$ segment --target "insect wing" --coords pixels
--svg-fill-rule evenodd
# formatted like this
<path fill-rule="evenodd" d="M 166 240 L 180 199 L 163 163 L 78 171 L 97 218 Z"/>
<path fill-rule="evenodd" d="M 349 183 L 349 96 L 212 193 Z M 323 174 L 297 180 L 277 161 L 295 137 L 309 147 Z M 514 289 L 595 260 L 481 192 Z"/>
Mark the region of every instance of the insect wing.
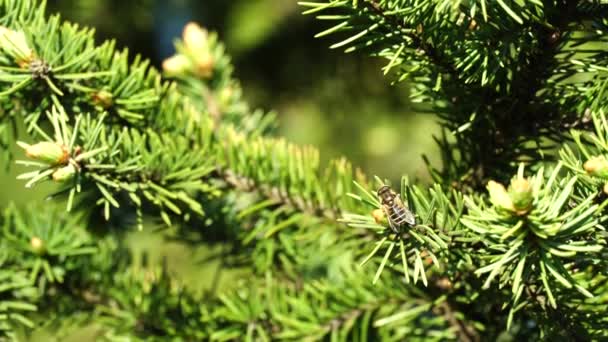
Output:
<path fill-rule="evenodd" d="M 416 224 L 415 215 L 411 212 L 407 206 L 405 206 L 401 200 L 399 195 L 396 195 L 394 199 L 395 203 L 399 206 L 404 209 L 404 218 L 405 222 L 411 226 L 417 225 Z"/>
<path fill-rule="evenodd" d="M 389 223 L 391 229 L 396 233 L 398 233 L 399 232 L 398 225 L 395 224 L 391 218 L 391 212 L 390 207 L 389 207 L 386 205 L 382 205 L 382 208 Z"/>
<path fill-rule="evenodd" d="M 405 218 L 407 223 L 411 226 L 415 226 L 416 224 L 416 220 L 414 215 L 406 206 L 405 208 L 406 218 Z"/>

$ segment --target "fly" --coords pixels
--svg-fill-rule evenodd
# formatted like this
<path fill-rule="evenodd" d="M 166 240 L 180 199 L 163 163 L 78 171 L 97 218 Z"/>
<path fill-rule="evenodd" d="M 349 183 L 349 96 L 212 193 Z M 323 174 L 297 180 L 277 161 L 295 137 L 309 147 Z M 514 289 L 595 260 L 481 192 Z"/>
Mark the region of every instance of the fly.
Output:
<path fill-rule="evenodd" d="M 414 214 L 405 206 L 399 196 L 388 186 L 384 185 L 376 192 L 381 201 L 382 207 L 391 228 L 395 233 L 399 233 L 399 228 L 405 225 L 414 226 L 416 222 Z"/>

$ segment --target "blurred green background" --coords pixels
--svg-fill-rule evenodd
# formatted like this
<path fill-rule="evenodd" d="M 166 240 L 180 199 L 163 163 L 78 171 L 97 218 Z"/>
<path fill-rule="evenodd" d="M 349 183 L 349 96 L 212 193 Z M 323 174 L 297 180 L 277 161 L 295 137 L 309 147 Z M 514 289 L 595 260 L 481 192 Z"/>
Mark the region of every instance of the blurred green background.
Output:
<path fill-rule="evenodd" d="M 397 181 L 401 175 L 427 182 L 429 177 L 421 155 L 426 153 L 434 166 L 439 164 L 437 149 L 432 137 L 439 129 L 433 116 L 416 112 L 409 101 L 407 84 L 391 85 L 390 76 L 383 76 L 381 71 L 384 61 L 328 49 L 331 41 L 315 39 L 313 34 L 327 28 L 327 24 L 317 21 L 311 16 L 304 16 L 294 0 L 48 0 L 49 13 L 60 12 L 65 19 L 96 28 L 99 41 L 115 37 L 119 45 L 148 58 L 158 67 L 163 59 L 173 54 L 173 39 L 179 36 L 185 23 L 193 20 L 210 29 L 218 32 L 235 64 L 235 75 L 241 82 L 246 99 L 252 106 L 279 112 L 279 133 L 295 143 L 317 145 L 324 160 L 345 156 L 369 175 L 375 175 Z M 162 241 L 160 236 L 146 231 L 131 234 L 132 247 L 139 251 L 148 251 L 155 257 L 167 256 L 170 268 L 175 269 L 185 281 L 197 279 L 202 289 L 211 285 L 213 276 L 209 273 L 221 266 L 216 261 L 195 265 L 189 260 L 205 260 L 210 248 L 186 249 L 177 243 Z M 8 174 L 0 176 L 0 206 L 12 200 L 22 204 L 42 200 L 52 190 L 52 186 L 25 189 L 14 177 L 22 170 L 11 166 Z M 22 156 L 21 151 L 15 151 L 18 158 Z"/>

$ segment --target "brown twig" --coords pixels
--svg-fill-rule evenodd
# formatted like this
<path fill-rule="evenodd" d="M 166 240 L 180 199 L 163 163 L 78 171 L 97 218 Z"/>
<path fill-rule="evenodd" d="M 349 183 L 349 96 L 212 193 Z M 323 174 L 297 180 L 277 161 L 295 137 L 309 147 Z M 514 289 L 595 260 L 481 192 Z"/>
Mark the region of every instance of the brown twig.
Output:
<path fill-rule="evenodd" d="M 450 306 L 447 301 L 443 301 L 440 305 L 437 306 L 437 309 L 441 311 L 444 317 L 449 322 L 451 326 L 456 327 L 458 331 L 458 336 L 460 341 L 469 342 L 476 342 L 480 341 L 480 337 L 476 330 L 471 326 L 466 324 L 460 320 L 456 318 L 454 312 Z"/>
<path fill-rule="evenodd" d="M 230 170 L 224 170 L 221 174 L 226 182 L 235 188 L 239 190 L 250 192 L 257 191 L 267 198 L 275 201 L 279 204 L 282 204 L 310 215 L 331 220 L 333 223 L 341 214 L 340 210 L 336 208 L 324 208 L 316 205 L 299 197 L 288 194 L 280 189 L 275 187 L 264 184 L 257 184 L 255 180 L 237 174 Z"/>

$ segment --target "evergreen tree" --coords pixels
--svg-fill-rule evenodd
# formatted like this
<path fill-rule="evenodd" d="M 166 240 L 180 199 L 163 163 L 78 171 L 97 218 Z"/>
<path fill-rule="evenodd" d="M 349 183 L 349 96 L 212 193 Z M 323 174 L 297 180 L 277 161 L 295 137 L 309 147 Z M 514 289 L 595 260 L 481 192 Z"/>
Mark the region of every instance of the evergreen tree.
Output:
<path fill-rule="evenodd" d="M 437 340 L 600 340 L 608 338 L 605 212 L 608 196 L 608 122 L 606 110 L 608 7 L 600 1 L 560 1 L 332 0 L 300 3 L 305 12 L 332 24 L 317 35 L 341 37 L 331 47 L 387 59 L 383 74 L 394 82 L 410 81 L 413 100 L 437 115 L 446 133 L 438 138 L 444 165 L 429 165 L 435 184 L 416 184 L 403 177 L 399 185 L 365 175 L 342 158 L 321 166 L 318 149 L 294 145 L 275 135 L 275 116 L 247 107 L 218 37 L 192 23 L 186 26 L 175 55 L 164 62 L 162 74 L 150 67 L 148 62 L 116 48 L 114 42 L 95 43 L 93 31 L 46 15 L 43 2 L 32 0 L 0 0 L 0 139 L 4 162 L 30 168 L 19 177 L 27 188 L 49 181 L 61 187 L 44 202 L 23 208 L 12 205 L 4 209 L 0 221 L 0 339 L 21 339 L 42 325 L 61 338 L 77 327 L 96 326 L 101 338 L 111 340 Z M 158 234 L 199 244 L 221 243 L 226 255 L 222 268 L 246 268 L 247 276 L 230 289 L 197 295 L 178 282 L 166 265 L 140 265 L 124 242 L 124 231 L 142 228 L 149 217 L 165 228 Z M 19 156 L 10 154 L 13 142 L 23 149 Z M 404 148 L 416 142 L 403 137 Z"/>

